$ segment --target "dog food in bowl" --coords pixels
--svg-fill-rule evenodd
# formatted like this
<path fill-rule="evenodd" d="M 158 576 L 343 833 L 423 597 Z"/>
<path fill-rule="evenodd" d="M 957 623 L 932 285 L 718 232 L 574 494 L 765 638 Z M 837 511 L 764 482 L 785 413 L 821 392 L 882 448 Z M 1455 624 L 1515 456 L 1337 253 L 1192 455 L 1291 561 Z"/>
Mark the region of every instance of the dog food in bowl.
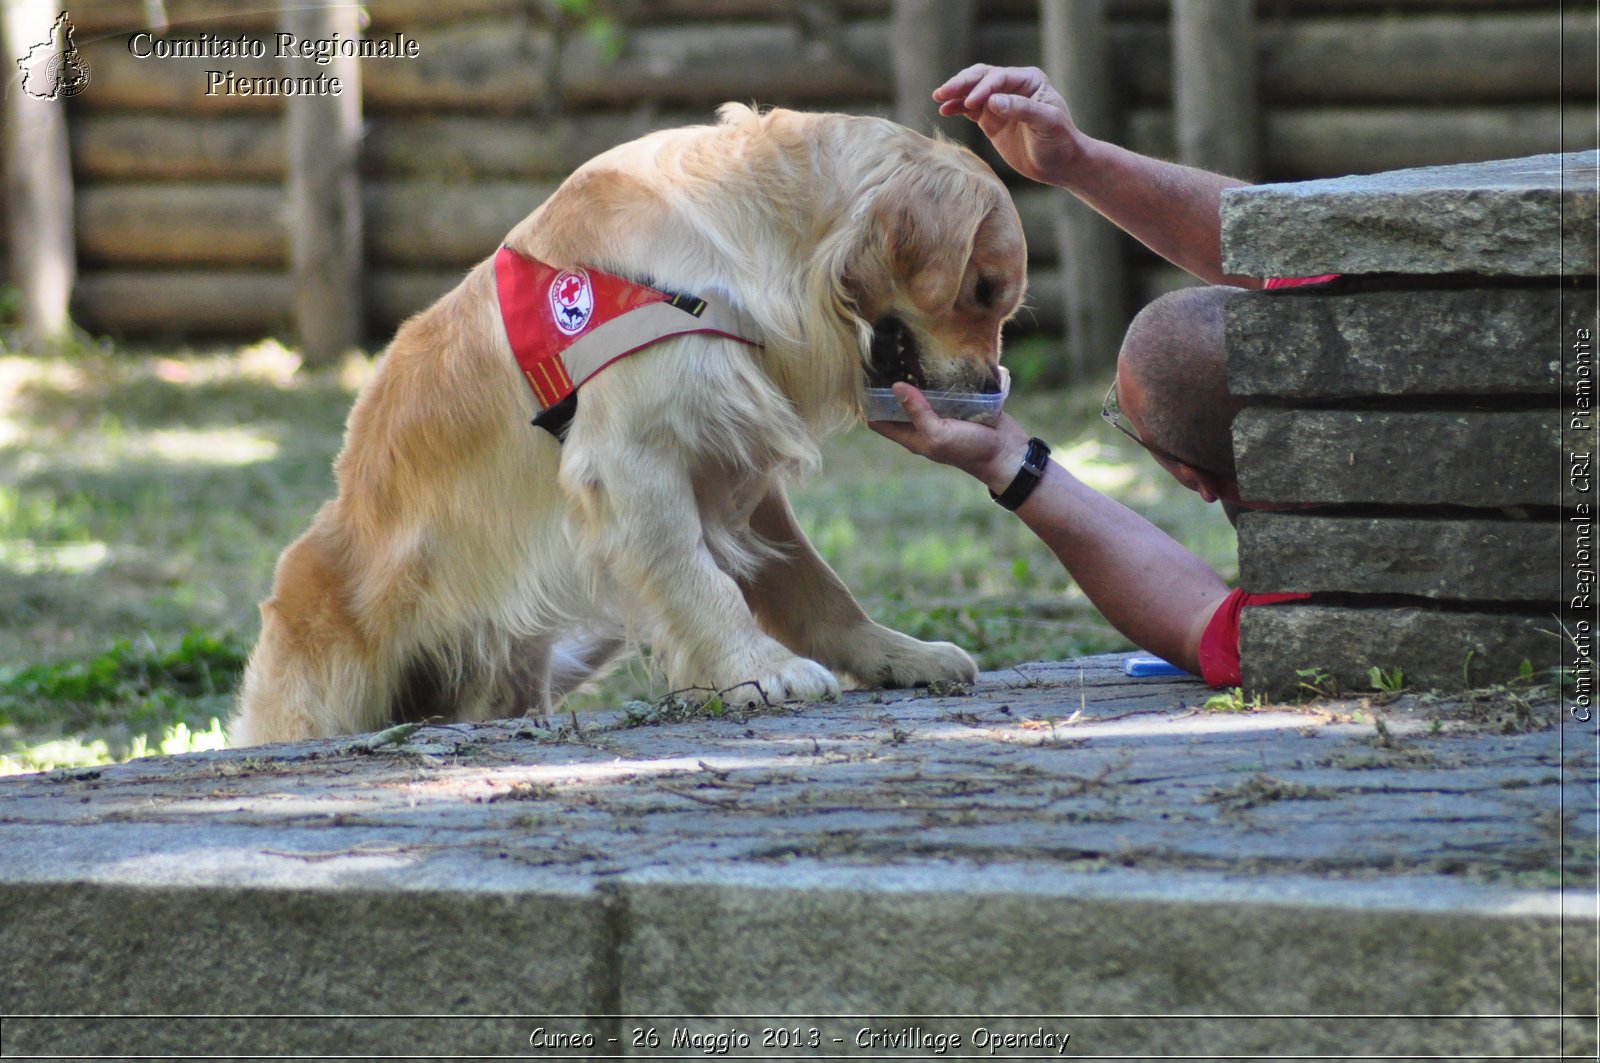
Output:
<path fill-rule="evenodd" d="M 1000 391 L 992 393 L 981 393 L 942 391 L 924 391 L 923 394 L 934 411 L 942 417 L 976 422 L 992 426 L 998 419 L 1010 389 L 1010 374 L 1003 365 L 999 369 Z M 866 388 L 864 392 L 863 405 L 867 420 L 896 421 L 905 422 L 911 419 L 889 388 Z"/>

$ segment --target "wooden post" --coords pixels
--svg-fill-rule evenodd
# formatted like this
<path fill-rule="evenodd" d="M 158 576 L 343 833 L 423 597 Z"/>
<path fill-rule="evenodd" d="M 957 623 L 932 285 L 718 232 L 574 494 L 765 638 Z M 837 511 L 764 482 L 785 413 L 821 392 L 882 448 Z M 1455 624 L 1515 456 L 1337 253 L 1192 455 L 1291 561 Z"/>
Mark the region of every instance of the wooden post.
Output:
<path fill-rule="evenodd" d="M 1171 19 L 1173 56 L 1173 101 L 1177 147 L 1182 163 L 1245 180 L 1259 177 L 1260 118 L 1257 91 L 1257 64 L 1253 0 L 1173 0 Z"/>
<path fill-rule="evenodd" d="M 894 114 L 897 121 L 926 134 L 938 129 L 951 138 L 964 139 L 976 128 L 964 120 L 942 127 L 930 93 L 971 62 L 971 44 L 974 34 L 975 0 L 895 0 L 892 21 L 892 55 L 895 91 Z"/>
<path fill-rule="evenodd" d="M 361 77 L 358 59 L 340 56 L 323 67 L 308 59 L 284 59 L 284 75 L 311 78 L 324 75 L 339 82 L 339 94 L 297 94 L 286 99 L 286 131 L 289 191 L 289 245 L 294 288 L 292 311 L 295 330 L 306 364 L 326 365 L 360 343 L 365 318 L 363 306 L 362 206 L 359 167 L 361 132 Z M 303 39 L 351 38 L 360 36 L 360 6 L 333 0 L 279 0 L 282 29 Z"/>
<path fill-rule="evenodd" d="M 0 50 L 9 68 L 0 73 L 0 84 L 5 86 L 3 143 L 10 282 L 21 291 L 21 322 L 24 342 L 61 340 L 70 330 L 69 303 L 76 277 L 73 190 L 66 113 L 66 96 L 86 86 L 72 80 L 71 62 L 62 62 L 71 48 L 64 21 L 55 7 L 23 0 L 4 0 L 0 28 Z M 13 61 L 28 59 L 25 81 Z"/>
<path fill-rule="evenodd" d="M 1066 191 L 1055 193 L 1056 229 L 1059 243 L 1064 302 L 1066 379 L 1081 380 L 1114 366 L 1126 321 L 1126 269 L 1123 238 L 1113 225 Z M 1107 0 L 1041 0 L 1040 13 L 1045 71 L 1066 101 L 1079 128 L 1093 136 L 1114 140 L 1117 131 L 1110 65 L 1111 52 Z"/>

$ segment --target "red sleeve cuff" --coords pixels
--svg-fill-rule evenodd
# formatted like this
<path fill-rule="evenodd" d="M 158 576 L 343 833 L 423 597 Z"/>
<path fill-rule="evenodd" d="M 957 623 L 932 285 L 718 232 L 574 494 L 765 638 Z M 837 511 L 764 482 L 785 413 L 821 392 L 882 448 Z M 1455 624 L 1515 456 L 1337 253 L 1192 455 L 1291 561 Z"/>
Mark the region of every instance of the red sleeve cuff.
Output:
<path fill-rule="evenodd" d="M 1269 278 L 1264 281 L 1263 287 L 1267 290 L 1271 290 L 1319 284 L 1338 279 L 1342 275 L 1335 273 L 1316 275 L 1317 276 L 1280 278 Z"/>
<path fill-rule="evenodd" d="M 1209 686 L 1220 688 L 1237 686 L 1241 683 L 1240 666 L 1240 623 L 1243 607 L 1269 605 L 1309 599 L 1311 595 L 1304 593 L 1249 594 L 1242 588 L 1235 588 L 1217 607 L 1203 634 L 1199 652 L 1199 661 L 1202 677 Z"/>

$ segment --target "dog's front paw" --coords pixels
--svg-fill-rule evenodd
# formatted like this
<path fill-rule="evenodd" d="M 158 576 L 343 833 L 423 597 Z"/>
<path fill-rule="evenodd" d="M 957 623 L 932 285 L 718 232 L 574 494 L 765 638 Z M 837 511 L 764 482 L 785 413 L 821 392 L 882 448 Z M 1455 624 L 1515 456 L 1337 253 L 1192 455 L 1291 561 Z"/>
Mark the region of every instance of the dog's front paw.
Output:
<path fill-rule="evenodd" d="M 724 704 L 740 707 L 752 707 L 796 701 L 816 701 L 837 697 L 841 687 L 834 674 L 818 662 L 795 656 L 790 656 L 785 660 L 770 663 L 763 668 L 751 670 L 749 678 L 732 680 L 717 687 Z"/>
<path fill-rule="evenodd" d="M 976 679 L 978 671 L 973 659 L 961 648 L 949 642 L 924 642 L 874 624 L 872 629 L 860 632 L 850 642 L 852 653 L 842 668 L 866 687 L 912 687 L 943 683 L 970 683 Z"/>

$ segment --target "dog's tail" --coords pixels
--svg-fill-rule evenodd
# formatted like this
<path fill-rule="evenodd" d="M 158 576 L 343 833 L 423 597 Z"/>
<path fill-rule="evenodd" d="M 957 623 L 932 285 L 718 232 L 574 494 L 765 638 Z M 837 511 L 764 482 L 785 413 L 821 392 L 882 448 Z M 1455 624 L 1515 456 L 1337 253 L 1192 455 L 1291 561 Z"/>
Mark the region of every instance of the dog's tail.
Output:
<path fill-rule="evenodd" d="M 319 523 L 285 552 L 279 563 L 272 597 L 262 604 L 262 632 L 246 668 L 240 692 L 238 710 L 229 728 L 231 744 L 239 746 L 363 732 L 383 726 L 389 719 L 396 670 L 378 659 L 379 649 L 366 643 L 351 617 L 347 581 Z"/>

